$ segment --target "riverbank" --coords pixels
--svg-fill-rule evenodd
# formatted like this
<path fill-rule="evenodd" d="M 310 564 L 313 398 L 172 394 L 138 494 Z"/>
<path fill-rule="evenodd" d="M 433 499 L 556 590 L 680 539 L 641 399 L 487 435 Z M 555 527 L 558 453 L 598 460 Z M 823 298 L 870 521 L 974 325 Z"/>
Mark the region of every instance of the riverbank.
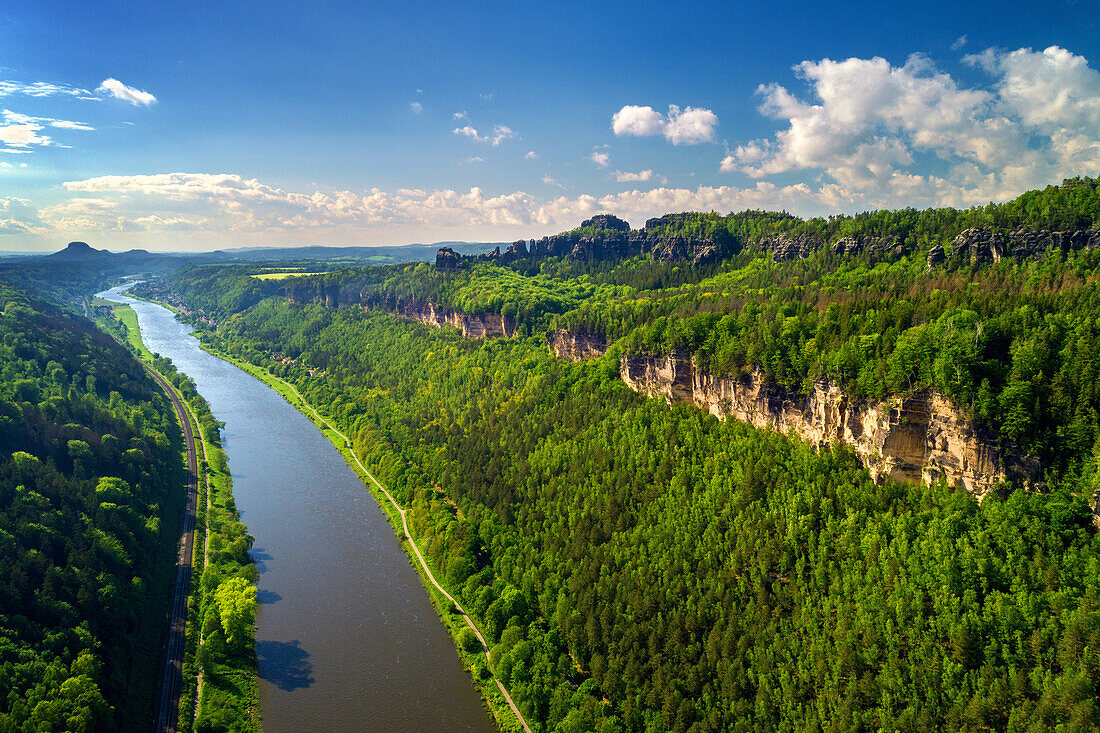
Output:
<path fill-rule="evenodd" d="M 452 637 L 463 663 L 499 729 L 507 733 L 532 732 L 502 683 L 492 673 L 488 647 L 482 634 L 474 621 L 436 579 L 410 533 L 404 510 L 366 468 L 353 451 L 350 440 L 303 398 L 294 386 L 261 367 L 210 347 L 205 343 L 201 346 L 207 352 L 232 364 L 262 381 L 313 422 L 344 458 L 348 465 L 358 474 L 385 514 L 393 528 L 410 563 L 417 572 L 444 626 Z M 472 629 L 480 643 L 472 649 L 462 639 L 462 631 Z"/>
<path fill-rule="evenodd" d="M 163 376 L 184 407 L 200 450 L 197 466 L 198 489 L 195 532 L 191 561 L 191 577 L 177 730 L 185 733 L 204 729 L 235 730 L 250 733 L 261 732 L 254 625 L 249 621 L 246 637 L 227 645 L 218 610 L 218 589 L 235 577 L 248 581 L 253 618 L 255 611 L 255 584 L 258 573 L 247 554 L 252 542 L 239 518 L 232 492 L 232 481 L 220 439 L 219 426 L 203 396 L 199 395 L 192 380 L 175 369 L 171 362 L 150 353 L 142 340 L 136 314 L 128 305 L 113 304 L 114 324 L 100 318 L 101 326 L 129 347 L 146 365 Z M 221 548 L 213 565 L 209 561 L 211 545 Z"/>

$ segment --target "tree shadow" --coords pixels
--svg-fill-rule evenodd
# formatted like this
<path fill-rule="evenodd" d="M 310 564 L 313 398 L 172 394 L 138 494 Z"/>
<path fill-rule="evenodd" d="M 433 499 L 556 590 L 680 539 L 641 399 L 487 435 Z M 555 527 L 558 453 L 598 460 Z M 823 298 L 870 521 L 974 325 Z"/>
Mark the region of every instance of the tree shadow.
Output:
<path fill-rule="evenodd" d="M 258 571 L 262 573 L 266 571 L 266 561 L 271 560 L 271 556 L 265 552 L 263 548 L 254 546 L 249 552 L 250 557 L 252 561 L 256 566 Z"/>
<path fill-rule="evenodd" d="M 307 688 L 315 681 L 312 675 L 312 666 L 309 660 L 310 654 L 301 648 L 299 639 L 289 642 L 272 641 L 257 641 L 256 650 L 260 677 L 284 691 Z"/>
<path fill-rule="evenodd" d="M 281 595 L 274 591 L 265 589 L 262 589 L 257 591 L 257 602 L 260 604 L 272 604 L 282 599 Z"/>

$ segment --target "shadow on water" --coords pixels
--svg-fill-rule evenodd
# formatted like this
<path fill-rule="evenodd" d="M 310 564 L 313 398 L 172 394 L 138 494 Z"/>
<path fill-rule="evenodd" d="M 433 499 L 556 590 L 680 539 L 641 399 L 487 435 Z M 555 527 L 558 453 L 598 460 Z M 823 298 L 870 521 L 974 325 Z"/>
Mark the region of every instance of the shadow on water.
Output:
<path fill-rule="evenodd" d="M 298 639 L 291 642 L 267 641 L 257 641 L 256 648 L 260 677 L 284 691 L 306 688 L 312 685 L 314 681 L 312 665 L 309 660 L 310 655 L 301 648 Z"/>
<path fill-rule="evenodd" d="M 267 570 L 266 565 L 266 561 L 272 559 L 271 555 L 267 554 L 263 548 L 254 546 L 250 551 L 249 554 L 252 561 L 256 566 L 257 570 L 262 574 Z"/>
<path fill-rule="evenodd" d="M 278 593 L 274 591 L 265 589 L 262 589 L 257 592 L 257 602 L 260 604 L 273 604 L 281 600 L 282 596 Z"/>

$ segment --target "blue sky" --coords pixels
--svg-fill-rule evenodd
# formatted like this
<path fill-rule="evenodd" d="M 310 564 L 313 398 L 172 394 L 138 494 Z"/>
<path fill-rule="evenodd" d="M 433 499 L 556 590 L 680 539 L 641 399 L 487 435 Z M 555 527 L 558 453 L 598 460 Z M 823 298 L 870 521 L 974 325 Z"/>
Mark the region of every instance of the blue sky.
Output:
<path fill-rule="evenodd" d="M 255 244 L 385 244 L 458 239 L 500 241 L 553 233 L 601 211 L 614 211 L 639 227 L 646 217 L 681 210 L 785 209 L 807 215 L 900 206 L 969 205 L 1004 199 L 1073 174 L 1100 175 L 1100 15 L 1094 2 L 777 3 L 475 3 L 442 7 L 427 3 L 131 3 L 17 2 L 0 9 L 0 250 L 52 250 L 75 238 L 106 248 L 198 249 Z"/>

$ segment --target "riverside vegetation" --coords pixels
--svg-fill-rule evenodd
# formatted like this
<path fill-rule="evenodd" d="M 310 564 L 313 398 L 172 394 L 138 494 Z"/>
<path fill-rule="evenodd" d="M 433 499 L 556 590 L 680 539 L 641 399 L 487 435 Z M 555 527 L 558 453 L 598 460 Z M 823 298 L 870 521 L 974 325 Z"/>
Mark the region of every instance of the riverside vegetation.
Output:
<path fill-rule="evenodd" d="M 257 280 L 249 267 L 185 267 L 156 286 L 221 325 L 202 334 L 208 346 L 266 368 L 292 384 L 352 439 L 353 449 L 408 510 L 413 533 L 447 585 L 488 634 L 493 671 L 509 688 L 531 726 L 543 731 L 892 730 L 1088 730 L 1100 727 L 1100 544 L 1091 513 L 1097 483 L 1100 322 L 1100 251 L 1042 231 L 1086 233 L 1100 222 L 1098 182 L 1081 178 L 1002 204 L 968 210 L 895 211 L 806 221 L 784 214 L 682 215 L 654 225 L 654 237 L 704 237 L 722 256 L 690 259 L 561 255 L 459 261 L 459 267 L 403 266 L 347 270 L 282 282 Z M 634 393 L 618 379 L 621 355 L 689 352 L 714 375 L 757 373 L 797 395 L 827 377 L 857 400 L 934 388 L 1005 444 L 1038 457 L 1044 476 L 1031 492 L 1007 483 L 981 500 L 944 484 L 875 483 L 849 448 L 814 445 Z M 511 319 L 512 338 L 467 340 L 456 329 L 434 329 L 395 315 L 422 304 Z M 557 327 L 596 336 L 609 343 L 603 356 L 577 363 L 554 359 L 544 333 Z M 1024 231 L 1043 246 L 1012 256 L 961 244 Z M 599 221 L 579 235 L 602 237 Z"/>
<path fill-rule="evenodd" d="M 191 378 L 177 370 L 170 360 L 151 354 L 142 343 L 136 315 L 129 306 L 113 304 L 99 319 L 101 326 L 118 337 L 169 381 L 187 405 L 199 444 L 199 490 L 185 654 L 178 730 L 202 733 L 217 731 L 261 731 L 258 701 L 254 621 L 257 607 L 256 588 L 259 573 L 249 554 L 253 539 L 239 518 L 232 492 L 232 482 L 220 436 L 221 424 L 216 420 Z M 200 674 L 203 681 L 200 694 L 198 680 Z"/>

